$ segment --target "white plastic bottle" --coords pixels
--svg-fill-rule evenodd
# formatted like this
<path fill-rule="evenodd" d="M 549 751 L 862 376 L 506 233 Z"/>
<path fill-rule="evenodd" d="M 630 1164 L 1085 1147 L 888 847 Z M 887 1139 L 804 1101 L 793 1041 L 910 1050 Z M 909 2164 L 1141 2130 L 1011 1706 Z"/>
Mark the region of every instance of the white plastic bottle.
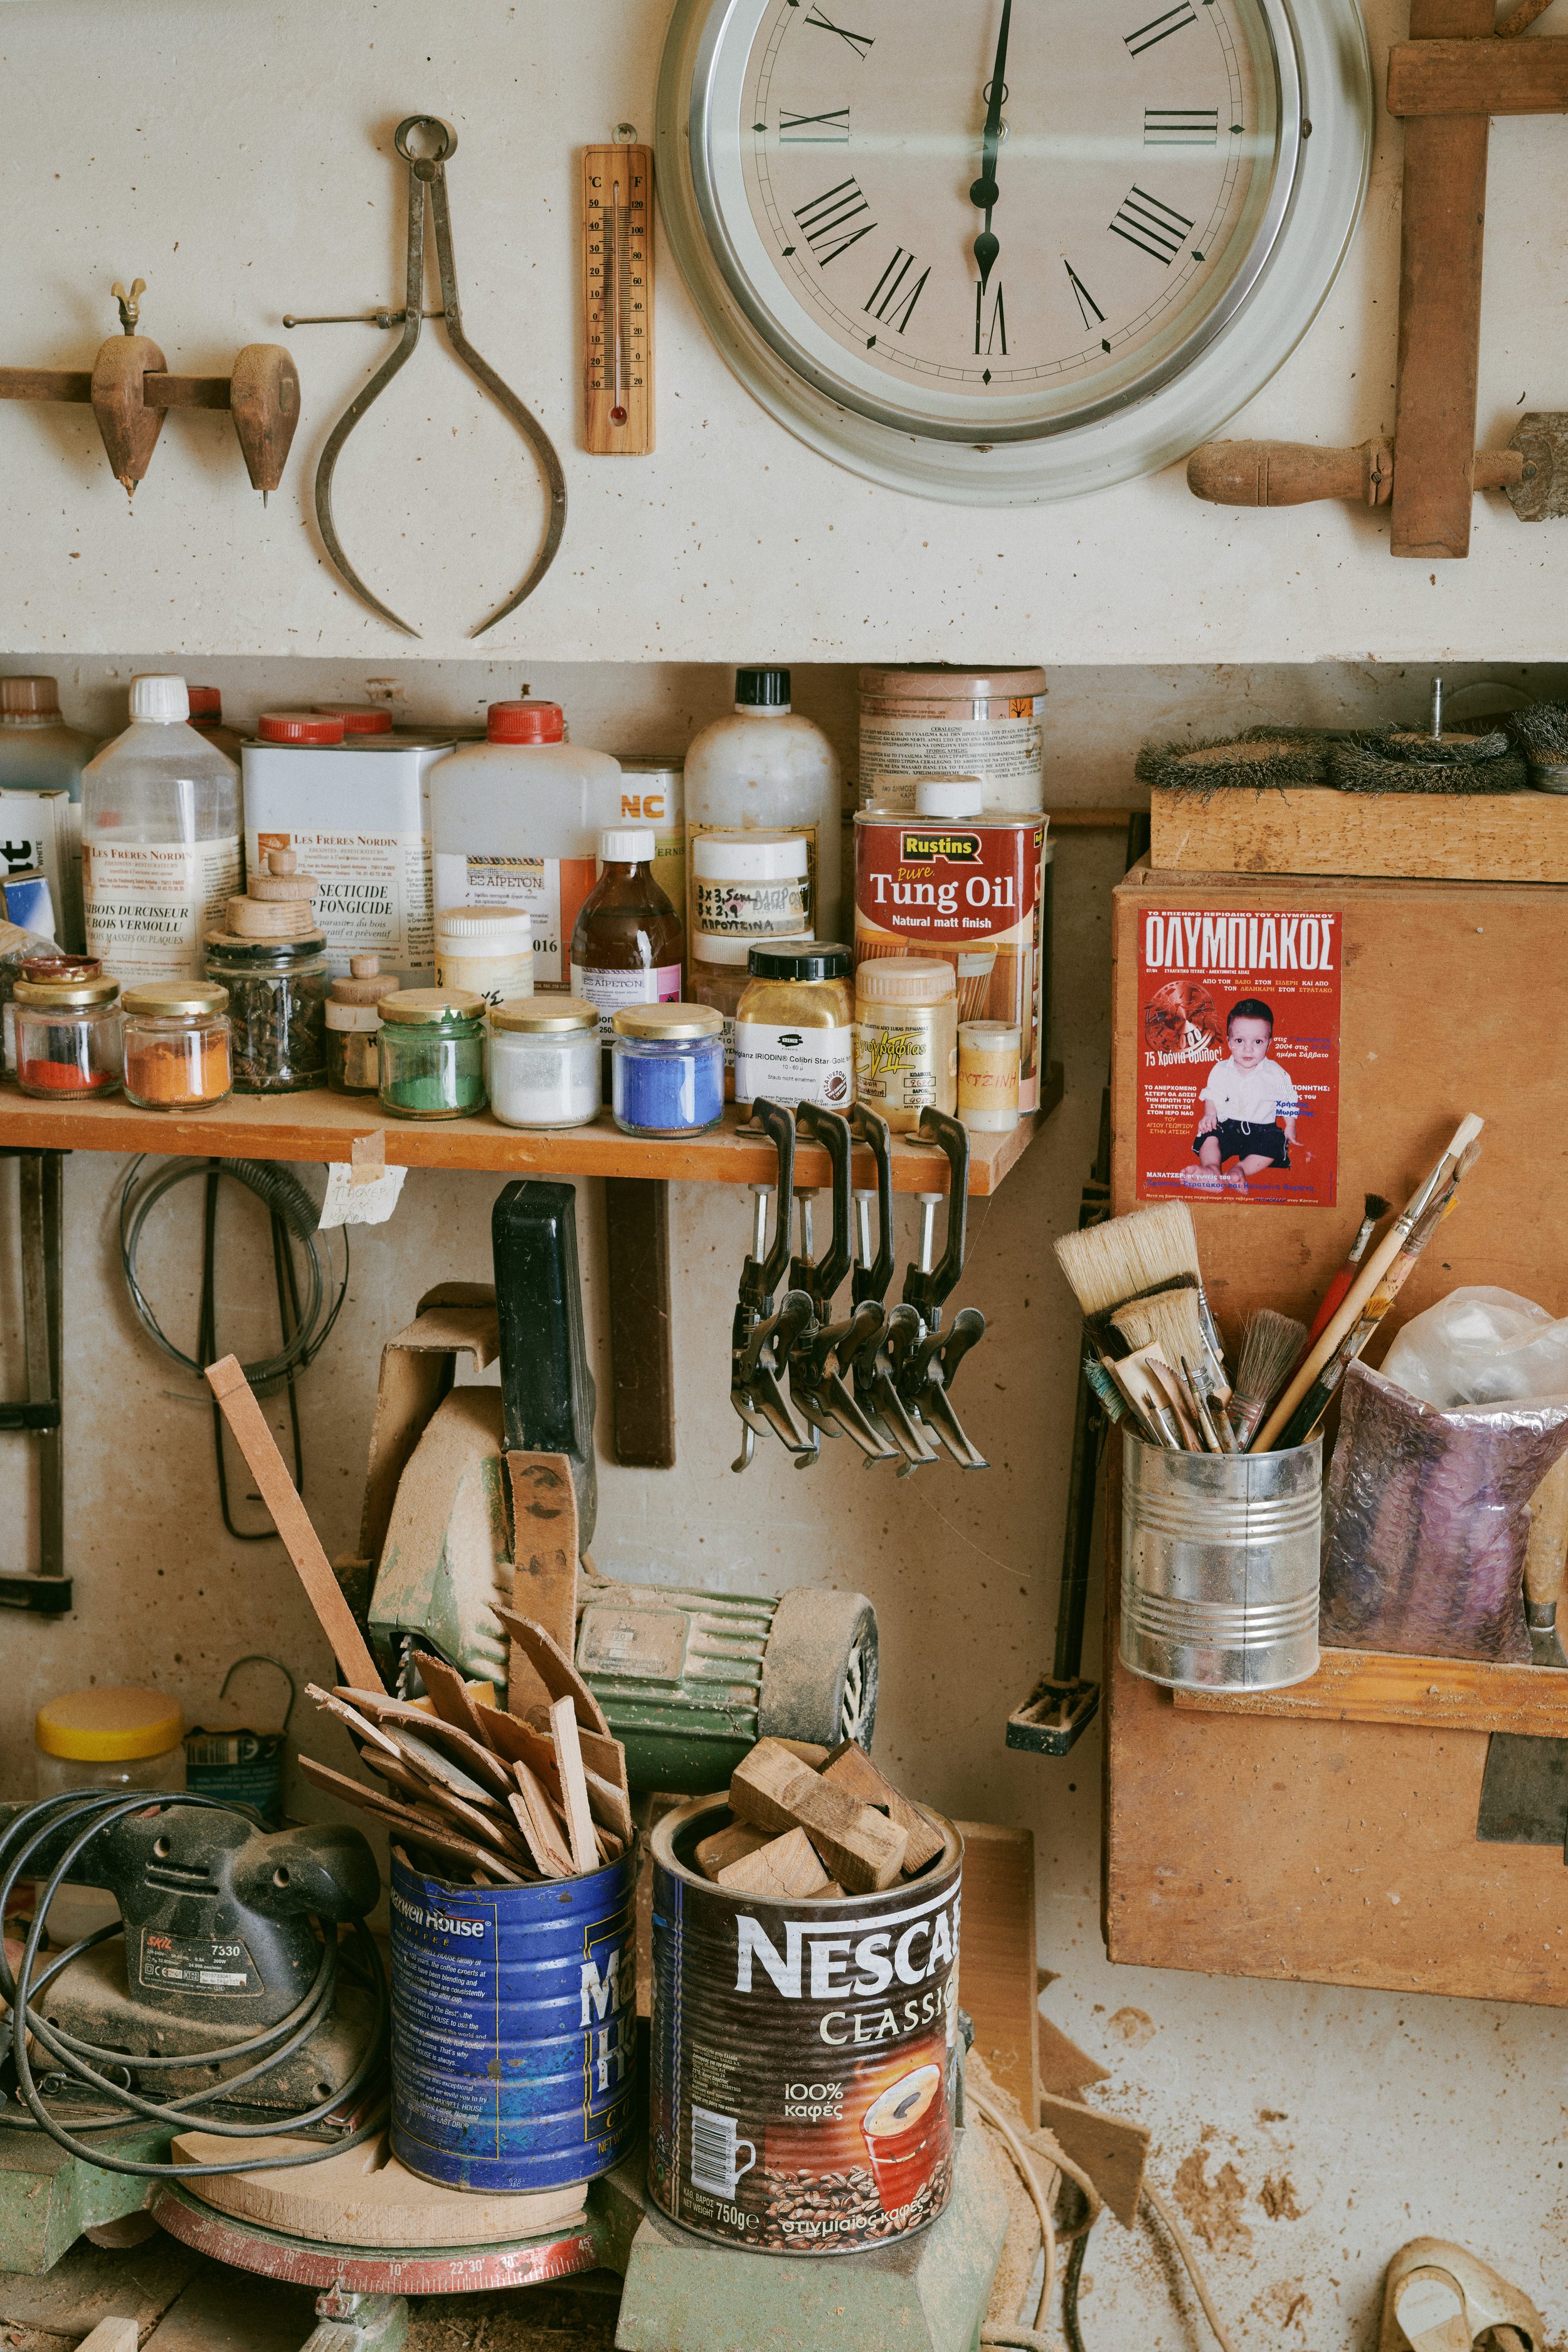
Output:
<path fill-rule="evenodd" d="M 107 971 L 126 984 L 163 978 L 202 978 L 205 974 L 204 934 L 224 928 L 225 902 L 241 887 L 240 783 L 238 768 L 189 723 L 185 680 L 176 676 L 143 675 L 131 681 L 129 729 L 105 745 L 84 769 L 82 781 L 83 894 L 88 953 L 100 957 Z"/>
<path fill-rule="evenodd" d="M 599 834 L 620 821 L 622 772 L 610 755 L 566 743 L 563 709 L 552 702 L 529 699 L 490 704 L 484 743 L 465 743 L 432 771 L 430 781 L 436 912 L 465 907 L 526 908 L 532 919 L 535 990 L 566 992 L 570 985 L 570 941 L 579 908 L 595 883 Z"/>
<path fill-rule="evenodd" d="M 35 794 L 58 791 L 68 795 L 63 809 L 65 827 L 57 911 L 61 943 L 69 950 L 79 950 L 82 941 L 80 891 L 80 826 L 81 772 L 96 751 L 99 738 L 65 724 L 60 714 L 57 680 L 47 675 L 0 677 L 0 790 Z M 0 814 L 7 838 L 15 842 L 19 827 L 16 808 Z M 22 824 L 32 818 L 31 804 Z"/>
<path fill-rule="evenodd" d="M 839 762 L 826 736 L 814 722 L 792 712 L 788 668 L 742 668 L 736 672 L 734 716 L 715 721 L 697 734 L 685 755 L 685 789 L 689 909 L 691 844 L 699 834 L 720 827 L 805 832 L 811 853 L 813 927 L 818 939 L 837 940 L 840 935 L 841 809 Z"/>

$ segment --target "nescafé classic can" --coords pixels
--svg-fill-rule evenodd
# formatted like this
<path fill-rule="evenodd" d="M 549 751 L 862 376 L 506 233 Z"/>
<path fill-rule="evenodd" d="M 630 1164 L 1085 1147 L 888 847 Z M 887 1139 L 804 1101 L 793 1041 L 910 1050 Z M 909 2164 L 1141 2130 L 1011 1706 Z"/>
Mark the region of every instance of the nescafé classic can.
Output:
<path fill-rule="evenodd" d="M 962 1840 L 945 1821 L 943 1852 L 919 1875 L 880 1893 L 834 1900 L 766 1901 L 710 1884 L 695 1866 L 695 1844 L 731 1820 L 721 1795 L 697 1799 L 665 1816 L 653 1832 L 653 1958 L 649 2188 L 656 2204 L 682 2225 L 715 2240 L 779 2254 L 838 2255 L 904 2237 L 927 2226 L 944 2208 L 952 2188 Z"/>
<path fill-rule="evenodd" d="M 1044 1035 L 1043 878 L 1047 819 L 1039 811 L 1024 817 L 913 815 L 863 809 L 855 818 L 855 951 L 857 972 L 872 956 L 943 957 L 954 964 L 959 1024 L 985 1019 L 1016 1025 L 1021 1032 L 1019 1107 L 1026 1113 L 1038 1108 Z"/>
<path fill-rule="evenodd" d="M 393 2152 L 422 2179 L 461 2189 L 518 2194 L 585 2181 L 612 2168 L 627 2151 L 637 2127 L 633 1867 L 628 1854 L 579 1877 L 510 1887 L 458 1887 L 415 1871 L 395 1848 L 390 1895 Z"/>

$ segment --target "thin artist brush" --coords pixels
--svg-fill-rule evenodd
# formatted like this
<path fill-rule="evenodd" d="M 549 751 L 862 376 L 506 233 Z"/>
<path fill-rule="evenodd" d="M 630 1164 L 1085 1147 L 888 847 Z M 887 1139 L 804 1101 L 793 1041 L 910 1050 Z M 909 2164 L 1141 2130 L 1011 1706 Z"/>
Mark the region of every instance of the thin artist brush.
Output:
<path fill-rule="evenodd" d="M 1389 1213 L 1393 1203 L 1380 1194 L 1369 1192 L 1364 1195 L 1363 1217 L 1343 1262 L 1331 1280 L 1310 1327 L 1301 1351 L 1302 1357 L 1308 1352 L 1342 1301 L 1378 1223 Z"/>

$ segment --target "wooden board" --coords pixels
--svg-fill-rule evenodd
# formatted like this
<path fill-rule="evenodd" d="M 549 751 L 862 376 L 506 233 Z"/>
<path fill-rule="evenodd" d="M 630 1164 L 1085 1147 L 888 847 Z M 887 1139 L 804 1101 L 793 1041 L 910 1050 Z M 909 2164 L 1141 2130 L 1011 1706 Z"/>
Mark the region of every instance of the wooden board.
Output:
<path fill-rule="evenodd" d="M 379 1130 L 388 1166 L 481 1170 L 504 1175 L 621 1176 L 748 1185 L 776 1181 L 776 1155 L 761 1130 L 744 1133 L 735 1107 L 727 1105 L 721 1127 L 686 1140 L 643 1140 L 621 1133 L 607 1111 L 584 1127 L 541 1133 L 511 1129 L 487 1116 L 443 1121 L 386 1119 L 374 1098 L 344 1097 L 323 1088 L 284 1097 L 236 1097 L 205 1109 L 187 1112 L 141 1111 L 121 1097 L 63 1105 L 7 1090 L 0 1097 L 0 1143 L 8 1148 L 147 1152 L 168 1155 L 348 1163 L 353 1139 Z M 974 1197 L 994 1192 L 1063 1097 L 1063 1067 L 1053 1063 L 1047 1073 L 1042 1108 L 1006 1135 L 972 1136 L 969 1190 Z M 892 1139 L 892 1182 L 899 1193 L 946 1192 L 949 1163 L 939 1150 L 900 1135 Z M 826 1154 L 819 1145 L 801 1143 L 795 1164 L 797 1186 L 825 1188 L 830 1183 Z M 857 1148 L 855 1181 L 868 1186 L 873 1181 L 869 1154 Z"/>
<path fill-rule="evenodd" d="M 1030 1831 L 965 1821 L 955 1823 L 964 1843 L 959 2000 L 975 2025 L 975 2047 L 992 2074 L 1032 2122 L 1038 2116 L 1040 2096 L 1037 2037 L 1038 1983 L 1037 1965 L 1034 1840 Z"/>
<path fill-rule="evenodd" d="M 1157 790 L 1152 793 L 1151 865 L 1162 872 L 1399 877 L 1568 884 L 1568 797 L 1530 789 L 1495 795 L 1354 794 L 1327 789 L 1221 791 L 1207 797 Z"/>
<path fill-rule="evenodd" d="M 1492 40 L 1415 40 L 1394 44 L 1388 56 L 1387 111 L 1397 118 L 1479 114 L 1493 117 L 1568 110 L 1568 38 L 1547 37 L 1519 43 Z"/>
<path fill-rule="evenodd" d="M 1149 1965 L 1558 2004 L 1568 2002 L 1568 1880 L 1561 1850 L 1477 1843 L 1475 1830 L 1488 1735 L 1452 1727 L 1445 1699 L 1424 1726 L 1187 1709 L 1114 1663 L 1114 1625 L 1105 1670 L 1109 1793 L 1104 1923 L 1112 1959 Z M 1339 912 L 1344 924 L 1338 1208 L 1306 1209 L 1193 1202 L 1206 1283 L 1227 1337 L 1254 1306 L 1308 1308 L 1341 1259 L 1368 1189 L 1402 1198 L 1466 1109 L 1488 1119 L 1482 1154 L 1456 1213 L 1400 1296 L 1391 1329 L 1458 1284 L 1494 1284 L 1531 1296 L 1559 1316 L 1568 1309 L 1568 1149 L 1557 1108 L 1568 1092 L 1568 966 L 1562 955 L 1568 889 L 1439 882 L 1210 880 L 1138 870 L 1118 888 L 1113 929 L 1113 1209 L 1133 1202 L 1136 927 L 1142 908 L 1297 906 Z M 1114 1497 L 1107 1520 L 1114 1542 L 1121 1506 Z"/>
<path fill-rule="evenodd" d="M 1184 1692 L 1173 1694 L 1177 1710 L 1213 1714 L 1248 1714 L 1289 1718 L 1441 1727 L 1451 1730 L 1522 1734 L 1568 1739 L 1568 1674 L 1533 1667 L 1325 1648 L 1318 1675 L 1285 1690 L 1238 1696 Z"/>
<path fill-rule="evenodd" d="M 662 1181 L 611 1177 L 605 1181 L 613 1444 L 616 1460 L 624 1466 L 668 1469 L 676 1462 L 668 1184 Z"/>

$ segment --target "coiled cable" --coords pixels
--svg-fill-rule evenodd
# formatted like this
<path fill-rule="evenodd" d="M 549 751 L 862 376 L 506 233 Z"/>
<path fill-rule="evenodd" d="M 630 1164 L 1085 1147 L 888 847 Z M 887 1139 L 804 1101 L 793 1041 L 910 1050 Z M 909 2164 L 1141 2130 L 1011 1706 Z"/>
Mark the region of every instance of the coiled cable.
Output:
<path fill-rule="evenodd" d="M 325 1345 L 346 1299 L 350 1267 L 349 1237 L 343 1229 L 342 1276 L 332 1274 L 321 1240 L 315 1206 L 300 1180 L 286 1166 L 247 1160 L 174 1160 L 143 1176 L 146 1155 L 140 1155 L 129 1165 L 121 1191 L 119 1222 L 121 1266 L 132 1308 L 146 1335 L 164 1355 L 198 1378 L 217 1355 L 216 1288 L 217 1203 L 221 1180 L 226 1176 L 242 1185 L 268 1210 L 282 1346 L 274 1354 L 243 1368 L 249 1385 L 259 1397 L 288 1389 L 297 1489 L 304 1488 L 302 1442 L 295 1381 Z M 138 1259 L 144 1228 L 153 1211 L 179 1183 L 199 1175 L 205 1177 L 197 1356 L 188 1355 L 172 1341 L 159 1322 L 139 1280 Z M 224 1525 L 240 1541 L 268 1540 L 274 1529 L 240 1530 L 230 1512 L 221 1411 L 211 1406 L 216 1475 Z M 294 1248 L 297 1242 L 303 1258 L 305 1284 L 302 1299 Z"/>
<path fill-rule="evenodd" d="M 311 2108 L 248 2124 L 205 2109 L 266 2077 L 295 2053 L 332 2011 L 341 1974 L 336 1928 L 325 1922 L 321 1961 L 310 1990 L 288 2016 L 247 2039 L 212 2050 L 163 2056 L 120 2052 L 82 2042 L 47 2019 L 38 2004 L 52 1982 L 81 1955 L 123 1930 L 123 1921 L 100 1927 L 38 1967 L 39 1951 L 51 1903 L 74 1864 L 95 1837 L 131 1813 L 183 1805 L 256 1818 L 249 1809 L 187 1793 L 87 1790 L 44 1799 L 18 1815 L 0 1840 L 0 1916 L 37 1848 L 68 1824 L 68 1843 L 52 1873 L 39 1878 L 35 1916 L 16 1969 L 0 1948 L 0 1993 L 10 2009 L 10 2051 L 19 2096 L 31 2120 L 0 2110 L 0 2123 L 12 2129 L 41 2129 L 66 2151 L 106 2170 L 156 2179 L 204 2178 L 321 2162 L 372 2137 L 383 2127 L 379 2103 L 357 2127 L 312 2149 L 205 2164 L 156 2163 L 121 2157 L 76 2136 L 44 2103 L 34 2071 L 30 2042 L 49 2054 L 61 2073 L 101 2095 L 112 2112 L 76 2121 L 78 2132 L 122 2126 L 139 2117 L 177 2131 L 191 2128 L 238 2140 L 299 2133 L 352 2105 L 380 2070 L 389 2012 L 385 1978 L 375 1942 L 362 1918 L 353 1922 L 357 1950 L 375 1995 L 375 2017 L 364 2051 L 349 2080 Z M 130 2074 L 221 2065 L 252 2056 L 258 2063 L 218 2083 L 171 2103 L 150 2100 L 110 2078 L 107 2067 Z"/>

